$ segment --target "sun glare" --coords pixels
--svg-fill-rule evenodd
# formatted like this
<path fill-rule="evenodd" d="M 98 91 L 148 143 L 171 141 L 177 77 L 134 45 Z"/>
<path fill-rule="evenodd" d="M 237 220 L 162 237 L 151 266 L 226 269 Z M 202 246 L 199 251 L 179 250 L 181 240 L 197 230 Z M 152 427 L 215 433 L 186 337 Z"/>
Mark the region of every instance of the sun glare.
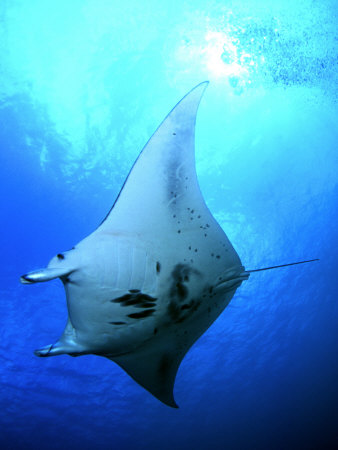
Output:
<path fill-rule="evenodd" d="M 216 78 L 221 77 L 244 77 L 248 75 L 248 71 L 246 67 L 251 61 L 251 55 L 246 53 L 240 53 L 236 44 L 238 44 L 238 39 L 234 39 L 224 32 L 212 31 L 207 31 L 205 37 L 206 45 L 203 52 L 205 56 L 205 61 L 207 69 L 211 76 Z"/>

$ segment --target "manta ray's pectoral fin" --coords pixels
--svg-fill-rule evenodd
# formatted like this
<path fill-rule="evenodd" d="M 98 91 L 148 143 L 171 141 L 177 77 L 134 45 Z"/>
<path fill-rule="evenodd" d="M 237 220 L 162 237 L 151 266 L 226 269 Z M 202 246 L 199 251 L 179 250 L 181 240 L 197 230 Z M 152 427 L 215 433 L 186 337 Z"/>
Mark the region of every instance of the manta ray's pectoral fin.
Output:
<path fill-rule="evenodd" d="M 20 277 L 20 282 L 24 284 L 33 284 L 33 283 L 49 281 L 56 278 L 66 276 L 70 274 L 74 269 L 70 269 L 69 267 L 61 267 L 59 268 L 45 268 L 30 272 Z"/>
<path fill-rule="evenodd" d="M 179 408 L 174 399 L 173 390 L 177 371 L 185 353 L 177 353 L 177 349 L 169 348 L 165 345 L 157 345 L 155 349 L 152 344 L 147 344 L 133 352 L 115 357 L 111 357 L 107 355 L 107 357 L 116 363 L 122 368 L 139 384 L 147 390 L 158 399 L 165 404 L 174 408 Z"/>

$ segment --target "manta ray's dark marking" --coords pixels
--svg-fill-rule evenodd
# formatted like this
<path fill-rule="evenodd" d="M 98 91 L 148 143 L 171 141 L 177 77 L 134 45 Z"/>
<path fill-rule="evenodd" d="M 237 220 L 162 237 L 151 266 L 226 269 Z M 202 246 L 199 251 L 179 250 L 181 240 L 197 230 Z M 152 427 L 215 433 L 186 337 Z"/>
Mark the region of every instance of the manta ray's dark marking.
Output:
<path fill-rule="evenodd" d="M 177 264 L 174 268 L 171 275 L 172 279 L 171 287 L 169 293 L 170 297 L 176 299 L 180 301 L 184 300 L 188 295 L 188 289 L 186 285 L 185 287 L 184 281 L 184 277 L 189 275 L 192 269 L 188 266 L 183 264 Z"/>
<path fill-rule="evenodd" d="M 152 315 L 155 311 L 155 309 L 147 309 L 141 312 L 137 313 L 128 314 L 128 318 L 129 317 L 133 319 L 139 319 L 148 317 Z"/>
<path fill-rule="evenodd" d="M 151 308 L 156 306 L 156 303 L 151 302 L 147 302 L 145 303 L 141 303 L 140 305 L 136 305 L 137 308 Z"/>
<path fill-rule="evenodd" d="M 155 306 L 157 298 L 152 297 L 149 295 L 143 293 L 138 290 L 129 290 L 130 293 L 114 299 L 110 300 L 113 303 L 119 303 L 123 307 L 134 306 L 140 308 L 147 308 Z"/>
<path fill-rule="evenodd" d="M 187 287 L 185 283 L 188 283 L 192 274 L 196 275 L 200 275 L 200 272 L 190 266 L 186 264 L 177 264 L 172 271 L 171 276 L 171 284 L 169 292 L 170 297 L 174 299 L 176 298 L 178 301 L 182 301 L 187 298 L 189 292 Z"/>
<path fill-rule="evenodd" d="M 186 314 L 182 314 L 182 311 L 190 309 L 197 305 L 196 301 L 191 299 L 188 303 L 185 303 L 189 296 L 188 284 L 190 280 L 192 275 L 201 275 L 197 270 L 186 264 L 177 264 L 174 268 L 171 275 L 172 280 L 169 292 L 169 294 L 171 301 L 169 302 L 167 310 L 170 317 L 175 323 L 180 323 L 188 317 Z"/>
<path fill-rule="evenodd" d="M 116 325 L 124 325 L 127 323 L 122 321 L 121 321 L 118 321 L 114 322 L 109 322 L 109 324 Z"/>
<path fill-rule="evenodd" d="M 65 258 L 65 257 L 62 253 L 58 253 L 60 254 L 57 254 L 57 258 L 60 260 L 66 259 Z"/>
<path fill-rule="evenodd" d="M 181 305 L 172 301 L 170 303 L 168 307 L 168 312 L 172 320 L 176 323 L 181 323 L 185 321 L 187 319 L 191 317 L 191 314 L 197 310 L 201 304 L 201 301 L 197 301 L 193 299 L 186 303 Z"/>
<path fill-rule="evenodd" d="M 188 309 L 190 309 L 193 305 L 192 301 L 191 303 L 185 304 L 181 306 L 181 310 Z"/>
<path fill-rule="evenodd" d="M 157 261 L 156 264 L 156 272 L 159 274 L 161 270 L 161 265 L 159 261 Z"/>

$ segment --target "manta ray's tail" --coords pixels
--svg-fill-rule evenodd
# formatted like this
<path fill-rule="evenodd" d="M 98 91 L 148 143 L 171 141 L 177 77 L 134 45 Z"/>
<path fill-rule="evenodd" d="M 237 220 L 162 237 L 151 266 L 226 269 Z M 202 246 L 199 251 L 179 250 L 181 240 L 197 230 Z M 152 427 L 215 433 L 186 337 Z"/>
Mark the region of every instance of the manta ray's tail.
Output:
<path fill-rule="evenodd" d="M 313 260 L 308 260 L 304 261 L 296 262 L 285 264 L 274 266 L 267 267 L 263 268 L 250 270 L 246 270 L 247 273 L 250 273 L 262 271 L 279 268 L 289 266 L 306 263 L 310 262 L 319 261 L 319 259 L 311 259 Z"/>

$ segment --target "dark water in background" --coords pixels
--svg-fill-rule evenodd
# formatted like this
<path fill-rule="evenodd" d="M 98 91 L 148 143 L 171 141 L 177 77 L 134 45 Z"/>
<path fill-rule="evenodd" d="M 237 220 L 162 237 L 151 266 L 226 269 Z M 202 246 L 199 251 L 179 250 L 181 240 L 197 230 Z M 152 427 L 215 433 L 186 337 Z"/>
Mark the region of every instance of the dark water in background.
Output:
<path fill-rule="evenodd" d="M 5 449 L 67 448 L 98 449 L 207 449 L 330 449 L 338 445 L 337 274 L 338 135 L 337 120 L 337 5 L 335 1 L 171 1 L 47 1 L 3 0 L 0 5 L 0 131 L 1 247 L 0 446 Z M 173 410 L 158 402 L 107 359 L 91 356 L 38 359 L 31 351 L 56 340 L 65 326 L 66 310 L 63 288 L 58 281 L 34 286 L 21 286 L 17 280 L 22 273 L 45 265 L 55 253 L 68 249 L 88 234 L 104 219 L 134 159 L 159 122 L 187 91 L 205 78 L 211 81 L 200 106 L 196 135 L 197 170 L 206 202 L 219 221 L 248 269 L 317 257 L 321 262 L 255 274 L 241 287 L 229 307 L 186 356 L 178 373 L 174 395 L 181 409 Z"/>

